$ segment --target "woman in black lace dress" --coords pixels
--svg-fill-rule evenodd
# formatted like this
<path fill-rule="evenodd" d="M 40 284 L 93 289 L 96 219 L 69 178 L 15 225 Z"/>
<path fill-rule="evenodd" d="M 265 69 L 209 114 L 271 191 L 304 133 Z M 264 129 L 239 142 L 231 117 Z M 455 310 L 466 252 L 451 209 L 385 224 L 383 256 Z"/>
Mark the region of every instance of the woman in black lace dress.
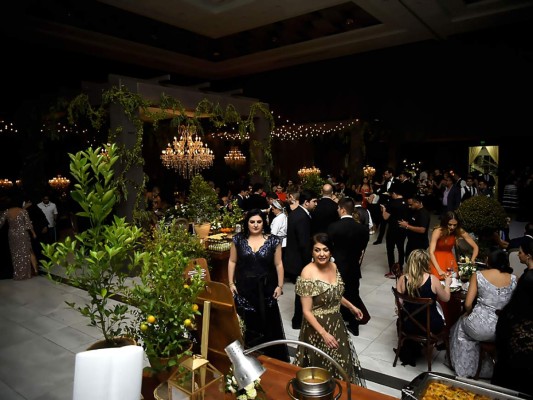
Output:
<path fill-rule="evenodd" d="M 533 239 L 525 236 L 519 250 L 519 259 L 527 268 L 519 280 L 510 300 L 499 314 L 496 330 L 496 337 L 497 359 L 492 380 L 493 384 L 533 395 L 533 271 Z"/>
<path fill-rule="evenodd" d="M 283 293 L 284 273 L 281 254 L 281 239 L 276 236 L 267 233 L 268 228 L 265 215 L 258 208 L 248 211 L 243 224 L 243 231 L 233 237 L 228 265 L 228 277 L 230 288 L 235 297 L 238 312 L 245 325 L 245 343 L 248 348 L 261 343 L 285 338 L 281 316 L 278 304 L 278 299 Z M 264 353 L 269 356 L 284 361 L 289 362 L 288 349 L 286 345 L 276 345 L 264 349 Z"/>

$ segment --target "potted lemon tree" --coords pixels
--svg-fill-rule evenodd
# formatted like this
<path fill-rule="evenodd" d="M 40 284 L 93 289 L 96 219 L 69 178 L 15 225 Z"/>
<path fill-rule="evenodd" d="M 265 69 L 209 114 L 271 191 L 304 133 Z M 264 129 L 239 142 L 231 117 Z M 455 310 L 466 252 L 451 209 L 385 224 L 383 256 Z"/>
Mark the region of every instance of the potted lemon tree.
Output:
<path fill-rule="evenodd" d="M 128 331 L 143 347 L 149 360 L 152 370 L 163 382 L 178 364 L 180 357 L 190 351 L 193 341 L 191 330 L 194 330 L 196 323 L 195 319 L 200 313 L 196 300 L 198 295 L 204 289 L 204 282 L 200 267 L 189 270 L 189 260 L 205 255 L 205 249 L 198 237 L 191 235 L 179 225 L 160 222 L 144 239 L 144 251 L 140 258 L 141 268 L 138 279 L 128 291 L 128 303 L 133 306 L 131 319 Z"/>
<path fill-rule="evenodd" d="M 73 237 L 67 237 L 64 241 L 42 246 L 45 259 L 41 263 L 52 280 L 53 274 L 64 275 L 70 284 L 85 290 L 89 298 L 87 303 L 80 304 L 73 302 L 66 303 L 89 319 L 89 324 L 99 329 L 103 336 L 102 347 L 111 347 L 123 345 L 123 337 L 128 317 L 128 305 L 112 299 L 126 292 L 126 280 L 131 270 L 139 261 L 140 254 L 134 250 L 143 234 L 139 228 L 126 222 L 124 218 L 111 215 L 118 200 L 118 183 L 114 176 L 114 165 L 118 159 L 115 144 L 94 149 L 92 148 L 70 155 L 70 171 L 76 182 L 71 193 L 72 198 L 80 205 L 81 211 L 77 213 L 77 217 L 89 219 L 89 228 Z"/>

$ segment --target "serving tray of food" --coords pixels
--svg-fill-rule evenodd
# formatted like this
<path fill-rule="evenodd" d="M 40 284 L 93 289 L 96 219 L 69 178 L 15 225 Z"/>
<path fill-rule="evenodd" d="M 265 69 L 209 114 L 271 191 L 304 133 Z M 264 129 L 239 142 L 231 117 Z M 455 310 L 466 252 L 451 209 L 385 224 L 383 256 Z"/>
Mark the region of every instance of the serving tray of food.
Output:
<path fill-rule="evenodd" d="M 428 372 L 424 372 L 415 377 L 409 384 L 402 389 L 402 400 L 435 400 L 439 399 L 468 400 L 516 400 L 525 399 L 532 400 L 531 396 L 480 381 L 473 380 L 440 373 Z"/>

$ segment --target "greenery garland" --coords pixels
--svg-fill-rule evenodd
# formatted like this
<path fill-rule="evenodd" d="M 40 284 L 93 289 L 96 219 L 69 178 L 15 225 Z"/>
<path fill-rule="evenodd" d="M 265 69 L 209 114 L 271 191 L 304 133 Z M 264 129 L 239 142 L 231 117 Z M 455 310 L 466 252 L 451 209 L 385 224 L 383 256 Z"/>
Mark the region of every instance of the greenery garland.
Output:
<path fill-rule="evenodd" d="M 126 149 L 123 145 L 118 148 L 122 169 L 117 176 L 122 199 L 128 198 L 127 185 L 132 185 L 137 193 L 134 209 L 134 219 L 137 223 L 143 214 L 140 206 L 143 200 L 143 189 L 148 181 L 145 174 L 141 185 L 124 177 L 131 168 L 144 166 L 144 158 L 142 157 L 143 121 L 140 117 L 141 114 L 151 121 L 156 130 L 161 120 L 169 119 L 169 110 L 172 111 L 171 126 L 178 126 L 185 123 L 196 127 L 199 134 L 204 134 L 200 119 L 207 118 L 217 128 L 230 124 L 236 124 L 241 139 L 245 137 L 248 132 L 253 133 L 255 129 L 254 119 L 258 113 L 262 113 L 269 123 L 270 129 L 274 129 L 274 120 L 265 103 L 260 102 L 252 104 L 249 114 L 244 119 L 230 103 L 224 108 L 219 104 L 206 99 L 201 100 L 194 109 L 193 116 L 188 116 L 186 109 L 179 100 L 165 94 L 161 95 L 159 103 L 153 104 L 144 98 L 140 94 L 134 93 L 124 86 L 114 86 L 102 93 L 101 103 L 97 107 L 93 107 L 87 94 L 80 94 L 71 101 L 68 106 L 68 120 L 70 124 L 74 124 L 83 117 L 87 118 L 94 129 L 100 130 L 107 120 L 109 107 L 114 104 L 120 106 L 127 117 L 135 127 L 137 132 L 136 142 L 132 149 Z M 259 175 L 269 184 L 272 165 L 271 138 L 269 134 L 265 142 L 253 141 L 253 146 L 257 146 L 263 154 L 263 162 L 259 163 L 252 151 L 250 175 Z M 123 129 L 121 127 L 109 131 L 108 142 L 115 142 L 118 135 Z M 150 109 L 151 106 L 157 106 L 157 110 Z"/>

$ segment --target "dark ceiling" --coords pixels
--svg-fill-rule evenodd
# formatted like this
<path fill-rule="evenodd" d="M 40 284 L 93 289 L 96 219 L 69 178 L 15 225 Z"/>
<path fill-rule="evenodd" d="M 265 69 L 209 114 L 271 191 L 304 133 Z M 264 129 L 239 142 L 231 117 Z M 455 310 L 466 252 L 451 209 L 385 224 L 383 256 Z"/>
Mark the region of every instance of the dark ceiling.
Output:
<path fill-rule="evenodd" d="M 143 79 L 169 74 L 168 84 L 189 85 L 207 82 L 211 91 L 236 91 L 272 104 L 272 109 L 297 121 L 318 121 L 361 117 L 369 120 L 380 119 L 396 130 L 413 135 L 459 136 L 471 132 L 497 134 L 505 129 L 522 130 L 532 103 L 520 99 L 531 94 L 533 0 L 369 0 L 345 1 L 323 0 L 153 0 L 149 2 L 125 0 L 26 0 L 10 4 L 1 15 L 0 31 L 4 48 L 2 109 L 18 106 L 18 98 L 78 89 L 82 80 L 105 81 L 108 73 L 133 76 Z"/>

